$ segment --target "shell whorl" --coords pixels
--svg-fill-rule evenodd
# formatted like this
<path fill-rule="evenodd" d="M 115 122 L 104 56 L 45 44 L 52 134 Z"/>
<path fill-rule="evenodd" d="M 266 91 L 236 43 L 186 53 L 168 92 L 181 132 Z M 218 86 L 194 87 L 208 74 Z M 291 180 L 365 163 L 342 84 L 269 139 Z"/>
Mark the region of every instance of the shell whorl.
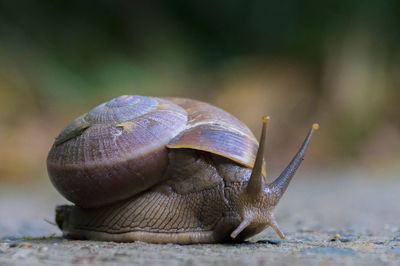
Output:
<path fill-rule="evenodd" d="M 115 124 L 133 120 L 153 110 L 158 106 L 158 102 L 156 98 L 147 97 L 135 95 L 125 95 L 115 98 L 96 107 L 89 111 L 85 117 L 88 122 L 94 124 L 103 124 L 107 123 L 111 124 Z"/>
<path fill-rule="evenodd" d="M 168 163 L 168 152 L 165 146 L 171 139 L 183 130 L 187 122 L 187 115 L 185 110 L 172 102 L 159 98 L 130 95 L 124 95 L 109 101 L 98 106 L 75 120 L 60 133 L 49 153 L 47 161 L 49 176 L 56 188 L 69 200 L 82 207 L 96 207 L 127 198 L 144 190 L 159 182 Z"/>

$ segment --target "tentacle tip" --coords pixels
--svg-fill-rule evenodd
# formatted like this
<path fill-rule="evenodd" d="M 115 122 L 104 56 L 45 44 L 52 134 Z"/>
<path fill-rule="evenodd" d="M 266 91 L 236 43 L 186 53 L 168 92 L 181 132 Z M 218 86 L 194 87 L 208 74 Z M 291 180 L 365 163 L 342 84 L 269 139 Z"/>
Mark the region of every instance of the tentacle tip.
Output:
<path fill-rule="evenodd" d="M 312 126 L 313 131 L 314 130 L 318 130 L 320 126 L 319 125 L 318 123 L 314 123 Z"/>
<path fill-rule="evenodd" d="M 250 224 L 250 221 L 248 220 L 243 220 L 240 224 L 230 235 L 231 238 L 234 239 Z"/>
<path fill-rule="evenodd" d="M 265 123 L 269 122 L 271 118 L 269 117 L 271 116 L 267 116 L 263 117 L 263 122 Z"/>

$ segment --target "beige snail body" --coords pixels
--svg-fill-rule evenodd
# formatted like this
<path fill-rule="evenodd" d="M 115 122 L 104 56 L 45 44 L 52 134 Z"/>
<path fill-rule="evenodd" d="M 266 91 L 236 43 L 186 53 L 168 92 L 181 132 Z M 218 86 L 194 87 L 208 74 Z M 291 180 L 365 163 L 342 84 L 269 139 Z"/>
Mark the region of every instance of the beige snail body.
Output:
<path fill-rule="evenodd" d="M 146 97 L 134 95 L 124 95 L 102 104 L 76 119 L 62 131 L 51 148 L 47 160 L 48 173 L 53 184 L 62 195 L 75 204 L 56 207 L 56 221 L 66 238 L 125 242 L 140 241 L 155 243 L 177 243 L 182 244 L 242 241 L 260 232 L 270 225 L 284 239 L 283 233 L 279 229 L 272 212 L 301 162 L 314 130 L 318 129 L 318 125 L 314 124 L 300 149 L 289 165 L 276 180 L 268 184 L 263 157 L 266 127 L 269 118 L 264 118 L 260 145 L 248 127 L 229 113 L 209 104 L 191 99 Z"/>

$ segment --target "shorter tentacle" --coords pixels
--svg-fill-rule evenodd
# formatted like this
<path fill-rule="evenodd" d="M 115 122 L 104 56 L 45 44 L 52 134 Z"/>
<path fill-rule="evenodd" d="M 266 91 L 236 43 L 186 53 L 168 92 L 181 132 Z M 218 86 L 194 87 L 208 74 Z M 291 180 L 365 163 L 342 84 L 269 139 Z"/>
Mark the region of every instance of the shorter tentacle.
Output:
<path fill-rule="evenodd" d="M 238 227 L 232 232 L 230 236 L 234 239 L 235 238 L 250 224 L 250 221 L 245 219 L 244 219 Z"/>
<path fill-rule="evenodd" d="M 276 221 L 274 216 L 273 215 L 272 213 L 268 222 L 269 226 L 271 226 L 271 227 L 279 236 L 282 240 L 285 239 L 285 235 L 284 234 L 280 229 Z"/>

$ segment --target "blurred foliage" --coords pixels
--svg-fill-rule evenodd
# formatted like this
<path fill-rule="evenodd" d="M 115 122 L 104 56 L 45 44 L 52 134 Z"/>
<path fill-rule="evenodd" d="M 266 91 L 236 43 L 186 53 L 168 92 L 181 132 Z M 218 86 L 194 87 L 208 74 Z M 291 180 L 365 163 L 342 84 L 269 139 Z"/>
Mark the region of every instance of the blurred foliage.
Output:
<path fill-rule="evenodd" d="M 336 161 L 357 161 L 369 166 L 397 165 L 400 157 L 400 63 L 400 31 L 400 2 L 396 0 L 301 1 L 297 0 L 269 1 L 256 0 L 210 1 L 189 1 L 177 0 L 155 1 L 4 1 L 0 1 L 0 147 L 0 178 L 44 175 L 46 154 L 55 136 L 71 120 L 100 103 L 123 94 L 190 97 L 213 103 L 231 112 L 247 124 L 258 135 L 261 115 L 268 114 L 274 119 L 271 125 L 268 158 L 271 165 L 282 166 L 281 160 L 287 160 L 311 123 L 318 119 L 322 127 L 310 153 L 310 161 L 316 163 Z"/>

